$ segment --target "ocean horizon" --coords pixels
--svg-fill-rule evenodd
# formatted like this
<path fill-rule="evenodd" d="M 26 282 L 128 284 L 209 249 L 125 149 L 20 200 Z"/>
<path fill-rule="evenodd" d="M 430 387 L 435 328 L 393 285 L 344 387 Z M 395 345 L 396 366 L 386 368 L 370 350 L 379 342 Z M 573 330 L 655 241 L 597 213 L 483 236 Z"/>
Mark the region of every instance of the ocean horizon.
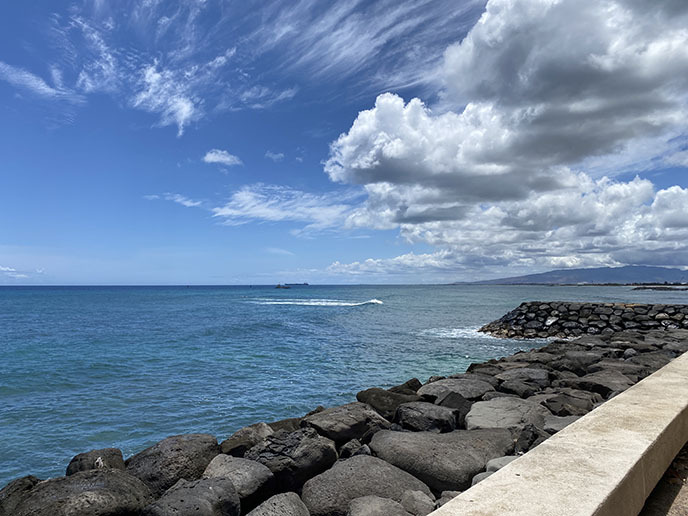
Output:
<path fill-rule="evenodd" d="M 416 377 L 425 382 L 429 376 L 463 372 L 471 363 L 503 356 L 539 345 L 539 341 L 497 339 L 478 332 L 479 327 L 499 317 L 524 301 L 565 301 L 686 303 L 686 292 L 635 291 L 630 287 L 573 286 L 415 285 L 315 285 L 278 289 L 269 286 L 0 286 L 0 434 L 0 485 L 28 473 L 44 478 L 62 475 L 70 459 L 78 453 L 103 447 L 119 447 L 127 457 L 168 436 L 183 433 L 207 432 L 222 440 L 244 425 L 306 414 L 319 405 L 331 406 L 354 401 L 356 392 L 373 386 L 388 387 Z"/>

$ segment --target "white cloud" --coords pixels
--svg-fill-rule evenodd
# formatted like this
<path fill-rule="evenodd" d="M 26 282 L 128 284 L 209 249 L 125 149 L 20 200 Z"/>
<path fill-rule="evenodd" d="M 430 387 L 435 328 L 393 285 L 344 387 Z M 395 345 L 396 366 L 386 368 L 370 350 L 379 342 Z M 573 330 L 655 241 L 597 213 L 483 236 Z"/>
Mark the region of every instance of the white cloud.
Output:
<path fill-rule="evenodd" d="M 64 88 L 61 83 L 59 74 L 57 76 L 54 69 L 52 73 L 54 80 L 58 79 L 53 87 L 49 85 L 40 77 L 22 68 L 16 67 L 0 61 L 0 80 L 3 80 L 18 88 L 45 99 L 63 100 L 75 103 L 79 103 L 83 101 L 82 97 L 71 90 Z"/>
<path fill-rule="evenodd" d="M 157 64 L 146 67 L 143 71 L 141 81 L 141 88 L 133 100 L 133 106 L 152 112 L 158 113 L 161 117 L 160 126 L 177 125 L 178 131 L 178 137 L 182 135 L 186 126 L 191 122 L 200 118 L 202 112 L 199 99 L 193 98 L 185 82 L 179 80 L 176 73 L 170 70 L 159 70 Z"/>
<path fill-rule="evenodd" d="M 227 150 L 213 149 L 206 153 L 202 160 L 206 163 L 215 163 L 227 166 L 234 166 L 243 164 L 240 158 L 236 156 L 231 154 Z"/>
<path fill-rule="evenodd" d="M 253 36 L 261 52 L 280 51 L 281 67 L 301 73 L 305 70 L 310 74 L 321 79 L 339 79 L 352 76 L 360 77 L 360 82 L 377 87 L 397 87 L 430 82 L 434 79 L 434 69 L 439 62 L 441 50 L 450 42 L 460 38 L 475 20 L 484 0 L 465 1 L 441 0 L 418 2 L 414 0 L 383 0 L 367 3 L 357 0 L 325 6 L 316 0 L 303 0 L 294 3 L 265 5 L 262 14 L 263 23 Z"/>
<path fill-rule="evenodd" d="M 269 247 L 265 249 L 268 253 L 283 256 L 295 256 L 295 254 L 294 253 L 290 251 L 285 249 L 272 247 Z"/>
<path fill-rule="evenodd" d="M 178 194 L 168 193 L 164 195 L 164 199 L 170 201 L 174 202 L 181 205 L 185 207 L 200 207 L 204 204 L 201 201 L 193 200 L 185 196 Z"/>
<path fill-rule="evenodd" d="M 225 225 L 238 225 L 250 222 L 295 222 L 307 224 L 299 233 L 340 227 L 352 211 L 352 203 L 359 195 L 348 193 L 326 193 L 318 194 L 296 190 L 288 187 L 273 185 L 256 184 L 246 186 L 233 193 L 226 205 L 212 209 L 214 216 L 222 219 Z"/>
<path fill-rule="evenodd" d="M 364 186 L 368 200 L 347 218 L 348 225 L 386 229 L 397 227 L 409 242 L 424 242 L 443 250 L 442 260 L 463 266 L 518 267 L 609 264 L 641 262 L 673 264 L 688 259 L 684 189 L 675 187 L 657 192 L 646 179 L 622 183 L 603 177 L 635 169 L 643 170 L 670 162 L 683 163 L 688 114 L 688 30 L 688 3 L 654 2 L 651 7 L 634 1 L 610 0 L 582 4 L 574 0 L 490 0 L 480 21 L 461 42 L 448 47 L 443 57 L 441 102 L 430 108 L 417 98 L 405 103 L 397 94 L 381 94 L 372 109 L 360 112 L 350 129 L 333 142 L 325 170 L 333 181 Z M 352 271 L 372 267 L 396 267 L 417 255 L 404 255 L 403 260 L 350 263 Z"/>
<path fill-rule="evenodd" d="M 265 152 L 265 157 L 275 162 L 279 162 L 283 160 L 285 157 L 284 153 L 276 153 L 269 150 Z"/>
<path fill-rule="evenodd" d="M 109 47 L 100 31 L 79 16 L 74 16 L 72 20 L 73 25 L 81 31 L 86 43 L 86 50 L 88 57 L 79 73 L 76 86 L 87 94 L 99 91 L 111 93 L 115 93 L 120 89 L 122 80 L 127 78 L 123 77 L 124 71 L 120 70 L 120 66 L 114 51 Z"/>
<path fill-rule="evenodd" d="M 30 277 L 29 275 L 23 272 L 17 271 L 15 268 L 6 266 L 0 266 L 0 273 L 6 277 L 14 279 L 26 279 Z"/>

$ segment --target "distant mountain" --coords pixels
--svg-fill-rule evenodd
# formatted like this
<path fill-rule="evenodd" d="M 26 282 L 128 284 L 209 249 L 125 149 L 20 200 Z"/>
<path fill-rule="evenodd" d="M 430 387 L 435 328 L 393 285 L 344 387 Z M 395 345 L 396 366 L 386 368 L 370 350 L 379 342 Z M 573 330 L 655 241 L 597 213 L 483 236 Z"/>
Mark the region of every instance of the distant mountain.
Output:
<path fill-rule="evenodd" d="M 673 268 L 642 266 L 625 266 L 621 267 L 607 267 L 580 269 L 570 269 L 556 270 L 544 273 L 482 281 L 470 282 L 472 284 L 499 284 L 503 285 L 536 284 L 626 284 L 652 283 L 656 284 L 673 283 L 688 283 L 688 271 Z"/>

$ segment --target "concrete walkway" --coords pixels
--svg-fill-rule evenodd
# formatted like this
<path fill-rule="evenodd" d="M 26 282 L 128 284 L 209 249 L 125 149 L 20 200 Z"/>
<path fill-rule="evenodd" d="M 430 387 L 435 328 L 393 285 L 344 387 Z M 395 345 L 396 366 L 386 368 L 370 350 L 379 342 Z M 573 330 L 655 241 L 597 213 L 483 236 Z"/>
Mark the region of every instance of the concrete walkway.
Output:
<path fill-rule="evenodd" d="M 687 443 L 674 460 L 647 500 L 643 509 L 639 516 L 688 516 L 688 445 Z"/>

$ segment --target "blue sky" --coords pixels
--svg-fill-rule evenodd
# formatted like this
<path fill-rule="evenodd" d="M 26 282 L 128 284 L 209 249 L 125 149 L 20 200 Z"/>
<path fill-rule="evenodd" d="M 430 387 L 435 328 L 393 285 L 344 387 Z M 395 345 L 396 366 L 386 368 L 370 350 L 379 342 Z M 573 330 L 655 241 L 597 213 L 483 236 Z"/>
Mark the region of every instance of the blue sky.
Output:
<path fill-rule="evenodd" d="M 678 1 L 613 0 L 581 4 L 572 0 L 476 1 L 229 2 L 220 0 L 112 2 L 89 0 L 82 2 L 12 2 L 0 8 L 0 284 L 182 284 L 440 282 L 537 272 L 553 268 L 637 264 L 688 266 L 688 143 L 686 137 L 688 74 L 688 8 Z"/>

